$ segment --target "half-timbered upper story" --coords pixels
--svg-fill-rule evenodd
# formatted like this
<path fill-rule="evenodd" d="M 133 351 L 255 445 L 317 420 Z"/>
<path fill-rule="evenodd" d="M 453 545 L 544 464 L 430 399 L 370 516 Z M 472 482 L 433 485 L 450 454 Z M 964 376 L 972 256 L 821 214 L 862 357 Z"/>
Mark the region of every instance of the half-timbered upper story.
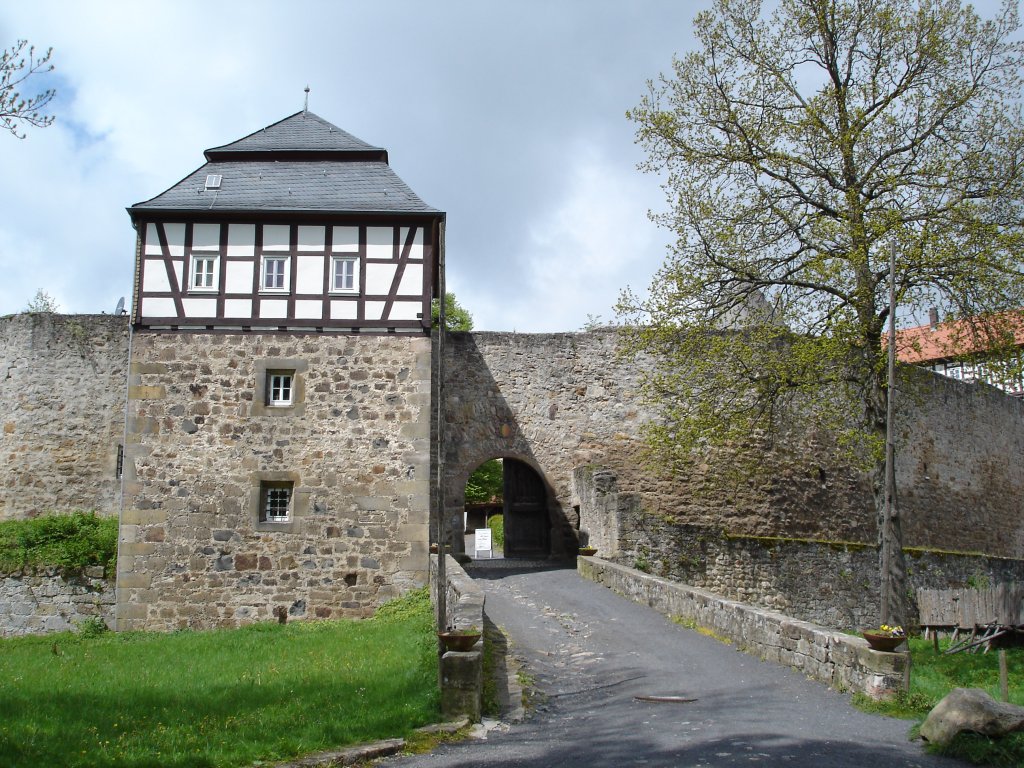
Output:
<path fill-rule="evenodd" d="M 425 204 L 390 168 L 386 150 L 372 146 L 305 110 L 227 145 L 205 151 L 206 163 L 162 194 L 127 209 L 138 233 L 132 316 L 135 327 L 156 330 L 213 330 L 397 332 L 426 332 L 430 325 L 430 301 L 436 289 L 443 213 Z"/>

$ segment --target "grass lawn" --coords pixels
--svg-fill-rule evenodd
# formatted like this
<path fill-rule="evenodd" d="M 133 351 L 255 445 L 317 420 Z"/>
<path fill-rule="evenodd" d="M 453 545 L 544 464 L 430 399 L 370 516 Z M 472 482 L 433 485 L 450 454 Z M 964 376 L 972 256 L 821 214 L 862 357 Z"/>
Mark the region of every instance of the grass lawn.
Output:
<path fill-rule="evenodd" d="M 910 638 L 912 660 L 910 694 L 885 703 L 873 702 L 860 694 L 854 698 L 859 707 L 866 710 L 922 722 L 932 708 L 955 687 L 983 689 L 1000 701 L 998 652 L 994 649 L 988 653 L 959 653 L 947 656 L 941 653 L 948 645 L 948 639 L 940 641 L 940 655 L 935 654 L 931 640 Z M 1024 765 L 1024 732 L 994 740 L 974 734 L 962 734 L 944 749 L 930 748 L 937 752 L 979 764 L 1019 768 Z M 1007 649 L 1009 697 L 1011 703 L 1024 707 L 1024 647 Z"/>
<path fill-rule="evenodd" d="M 414 728 L 438 720 L 436 640 L 428 594 L 423 590 L 386 606 L 372 620 L 259 624 L 242 629 L 200 632 L 99 634 L 92 636 L 69 634 L 0 640 L 0 766 L 247 766 L 373 739 L 408 735 Z"/>

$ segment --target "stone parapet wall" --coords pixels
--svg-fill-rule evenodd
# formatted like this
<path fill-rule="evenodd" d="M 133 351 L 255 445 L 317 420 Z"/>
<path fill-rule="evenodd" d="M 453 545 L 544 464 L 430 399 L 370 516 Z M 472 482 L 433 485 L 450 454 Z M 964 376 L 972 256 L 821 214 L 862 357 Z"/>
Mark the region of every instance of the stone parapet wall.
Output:
<path fill-rule="evenodd" d="M 468 652 L 447 651 L 441 654 L 439 669 L 442 714 L 447 718 L 467 717 L 477 723 L 481 718 L 483 695 L 483 638 Z M 445 556 L 445 628 L 465 630 L 475 628 L 484 633 L 484 614 L 485 594 L 452 556 Z M 438 555 L 432 555 L 430 585 L 433 604 L 437 606 L 437 583 Z"/>
<path fill-rule="evenodd" d="M 207 628 L 267 620 L 284 610 L 292 619 L 371 615 L 377 605 L 425 583 L 428 569 L 430 395 L 431 340 L 423 336 L 284 335 L 193 333 L 135 333 L 130 371 L 124 507 L 119 541 L 117 625 L 119 629 Z M 285 525 L 259 521 L 261 482 L 293 483 L 293 510 Z M 259 393 L 268 370 L 295 370 L 295 406 L 271 410 Z"/>
<path fill-rule="evenodd" d="M 123 439 L 129 336 L 128 318 L 122 316 L 27 313 L 0 317 L 0 519 L 22 518 L 52 512 L 93 510 L 102 515 L 117 514 L 121 482 L 117 474 L 118 448 Z"/>
<path fill-rule="evenodd" d="M 52 633 L 72 630 L 84 620 L 98 617 L 111 628 L 114 624 L 114 603 L 115 591 L 113 581 L 104 577 L 104 569 L 100 567 L 89 567 L 80 574 L 66 575 L 53 568 L 11 573 L 0 574 L 0 636 L 6 637 Z"/>
<path fill-rule="evenodd" d="M 876 699 L 889 698 L 906 687 L 908 671 L 907 655 L 902 653 L 883 653 L 870 650 L 863 639 L 785 616 L 779 613 L 722 598 L 709 592 L 654 576 L 598 558 L 579 558 L 578 568 L 582 576 L 605 586 L 637 603 L 647 605 L 664 614 L 705 629 L 735 644 L 745 651 L 766 661 L 785 665 L 840 690 L 860 691 Z"/>

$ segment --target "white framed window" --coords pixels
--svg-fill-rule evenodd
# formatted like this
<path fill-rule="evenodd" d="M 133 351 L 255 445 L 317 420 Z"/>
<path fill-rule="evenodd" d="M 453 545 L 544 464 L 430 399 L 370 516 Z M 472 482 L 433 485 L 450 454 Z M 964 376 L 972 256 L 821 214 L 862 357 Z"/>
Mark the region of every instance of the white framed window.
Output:
<path fill-rule="evenodd" d="M 293 483 L 288 481 L 265 481 L 260 483 L 260 499 L 259 522 L 283 523 L 291 520 L 292 514 Z"/>
<path fill-rule="evenodd" d="M 358 291 L 358 258 L 351 256 L 335 256 L 332 260 L 332 268 L 331 291 L 335 293 L 353 293 Z"/>
<path fill-rule="evenodd" d="M 190 278 L 189 285 L 191 291 L 216 291 L 218 286 L 218 268 L 219 256 L 193 254 L 191 258 Z"/>
<path fill-rule="evenodd" d="M 268 371 L 267 390 L 267 406 L 291 406 L 294 401 L 294 371 Z"/>
<path fill-rule="evenodd" d="M 261 290 L 268 292 L 287 292 L 289 288 L 289 276 L 290 258 L 286 256 L 263 256 L 261 270 Z"/>

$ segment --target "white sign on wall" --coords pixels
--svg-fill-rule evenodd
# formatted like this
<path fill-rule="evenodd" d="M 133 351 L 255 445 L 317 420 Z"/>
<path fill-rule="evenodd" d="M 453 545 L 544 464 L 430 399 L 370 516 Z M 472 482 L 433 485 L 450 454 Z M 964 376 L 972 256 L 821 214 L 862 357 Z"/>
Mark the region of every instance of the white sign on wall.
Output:
<path fill-rule="evenodd" d="M 475 532 L 475 542 L 474 547 L 476 556 L 479 557 L 481 552 L 485 551 L 488 553 L 488 557 L 492 557 L 492 532 L 490 528 L 477 528 Z"/>

